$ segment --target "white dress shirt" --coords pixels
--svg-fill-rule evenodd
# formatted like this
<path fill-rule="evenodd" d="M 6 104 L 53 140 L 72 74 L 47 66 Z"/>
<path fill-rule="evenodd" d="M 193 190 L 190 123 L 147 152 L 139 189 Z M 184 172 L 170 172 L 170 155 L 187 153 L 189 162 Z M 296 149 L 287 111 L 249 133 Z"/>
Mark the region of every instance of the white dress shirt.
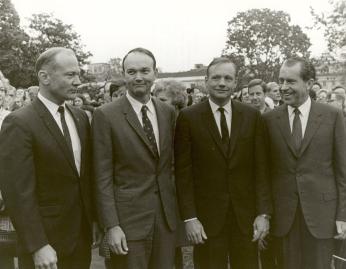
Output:
<path fill-rule="evenodd" d="M 308 120 L 309 115 L 311 108 L 311 100 L 309 96 L 308 99 L 300 106 L 298 108 L 300 112 L 299 116 L 301 121 L 302 129 L 302 139 L 304 136 Z M 295 114 L 294 111 L 295 107 L 293 107 L 289 105 L 288 107 L 288 111 L 289 121 L 291 132 L 292 132 L 293 127 L 293 123 Z"/>
<path fill-rule="evenodd" d="M 61 105 L 64 106 L 65 110 L 64 111 L 66 123 L 69 130 L 70 135 L 72 144 L 74 158 L 75 164 L 79 174 L 80 174 L 81 156 L 81 146 L 79 137 L 77 129 L 74 121 L 70 111 L 66 108 L 65 103 Z M 60 114 L 58 111 L 59 105 L 58 105 L 41 95 L 43 94 L 38 93 L 38 98 L 45 106 L 49 111 L 63 134 L 63 129 L 62 127 Z"/>
<path fill-rule="evenodd" d="M 151 98 L 146 104 L 143 104 L 135 99 L 128 93 L 126 93 L 126 96 L 135 112 L 140 123 L 143 127 L 142 114 L 141 110 L 143 105 L 146 105 L 148 109 L 147 111 L 147 115 L 152 125 L 154 133 L 158 151 L 160 154 L 159 139 L 159 133 L 157 116 L 155 108 Z"/>
<path fill-rule="evenodd" d="M 222 136 L 220 119 L 221 117 L 221 113 L 218 109 L 220 108 L 220 106 L 216 104 L 209 98 L 209 102 L 213 115 L 219 131 L 221 138 Z M 224 108 L 224 112 L 228 129 L 230 136 L 231 134 L 231 125 L 232 115 L 231 100 L 229 100 L 229 102 L 223 106 L 222 107 Z"/>

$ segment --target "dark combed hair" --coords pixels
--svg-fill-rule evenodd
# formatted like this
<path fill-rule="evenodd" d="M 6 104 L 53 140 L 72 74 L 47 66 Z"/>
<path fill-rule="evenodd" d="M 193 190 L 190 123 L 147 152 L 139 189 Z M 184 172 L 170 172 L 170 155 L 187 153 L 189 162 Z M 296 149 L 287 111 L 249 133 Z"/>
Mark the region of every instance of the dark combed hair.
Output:
<path fill-rule="evenodd" d="M 141 53 L 146 55 L 150 57 L 153 61 L 153 67 L 155 71 L 156 69 L 156 60 L 152 52 L 147 49 L 139 47 L 137 48 L 135 48 L 129 51 L 124 57 L 122 63 L 122 67 L 123 71 L 125 71 L 124 67 L 124 63 L 129 54 L 134 53 Z"/>
<path fill-rule="evenodd" d="M 265 82 L 261 79 L 254 79 L 250 81 L 248 85 L 248 90 L 250 90 L 250 88 L 251 88 L 258 85 L 261 86 L 262 89 L 264 93 L 268 92 L 268 88 Z"/>
<path fill-rule="evenodd" d="M 207 68 L 206 75 L 208 78 L 209 74 L 209 70 L 212 66 L 220 64 L 229 63 L 233 64 L 233 65 L 235 69 L 235 75 L 237 78 L 238 71 L 238 67 L 234 61 L 230 58 L 228 57 L 224 57 L 224 56 L 222 57 L 214 58 L 209 64 Z"/>
<path fill-rule="evenodd" d="M 301 78 L 305 81 L 307 81 L 311 79 L 316 80 L 316 72 L 315 68 L 312 63 L 307 60 L 307 59 L 300 57 L 291 57 L 293 58 L 288 58 L 284 63 L 284 65 L 291 66 L 295 65 L 295 64 L 299 63 L 301 67 L 301 71 L 300 74 Z"/>
<path fill-rule="evenodd" d="M 35 71 L 37 75 L 42 68 L 42 67 L 54 61 L 56 56 L 57 55 L 62 52 L 67 52 L 73 54 L 75 53 L 70 49 L 62 47 L 52 47 L 40 54 L 36 61 L 35 66 Z"/>

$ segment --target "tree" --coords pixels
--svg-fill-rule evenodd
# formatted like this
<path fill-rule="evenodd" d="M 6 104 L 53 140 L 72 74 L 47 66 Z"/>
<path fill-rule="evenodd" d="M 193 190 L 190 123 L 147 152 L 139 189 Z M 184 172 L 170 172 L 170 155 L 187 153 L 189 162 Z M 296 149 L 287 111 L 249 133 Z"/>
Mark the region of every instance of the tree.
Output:
<path fill-rule="evenodd" d="M 10 0 L 0 0 L 0 65 L 0 69 L 4 74 L 14 85 L 19 86 L 19 81 L 24 81 L 22 69 L 23 69 L 23 60 L 24 54 L 26 50 L 29 38 L 27 34 L 20 28 L 20 20 L 18 15 L 15 9 Z"/>
<path fill-rule="evenodd" d="M 80 35 L 75 32 L 72 25 L 63 23 L 60 19 L 56 18 L 51 14 L 42 13 L 40 14 L 34 14 L 30 20 L 28 31 L 30 36 L 30 47 L 32 52 L 37 55 L 47 49 L 51 47 L 66 47 L 72 49 L 76 54 L 78 60 L 81 65 L 88 63 L 87 59 L 93 55 L 89 52 L 84 52 L 84 46 L 82 45 Z"/>
<path fill-rule="evenodd" d="M 257 76 L 265 81 L 273 81 L 277 80 L 279 68 L 285 58 L 294 56 L 309 57 L 310 53 L 308 50 L 311 45 L 310 41 L 306 34 L 302 31 L 300 27 L 296 25 L 290 25 L 291 20 L 289 15 L 282 11 L 275 11 L 267 9 L 252 9 L 247 11 L 238 13 L 233 19 L 228 22 L 227 37 L 226 46 L 222 53 L 224 56 L 231 55 L 235 55 L 245 63 L 246 67 L 257 71 Z"/>
<path fill-rule="evenodd" d="M 327 41 L 329 52 L 337 48 L 343 48 L 346 44 L 346 0 L 330 0 L 329 2 L 331 5 L 332 11 L 318 14 L 311 6 L 311 13 L 314 19 L 314 24 L 313 28 L 318 29 L 324 29 L 324 35 Z"/>

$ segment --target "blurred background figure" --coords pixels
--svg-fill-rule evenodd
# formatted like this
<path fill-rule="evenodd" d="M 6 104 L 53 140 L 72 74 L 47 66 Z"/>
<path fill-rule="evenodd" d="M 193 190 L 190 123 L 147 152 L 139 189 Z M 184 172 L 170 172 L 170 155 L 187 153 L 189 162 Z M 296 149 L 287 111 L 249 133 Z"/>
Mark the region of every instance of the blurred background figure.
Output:
<path fill-rule="evenodd" d="M 317 96 L 318 91 L 319 92 L 322 88 L 322 85 L 318 82 L 316 82 L 318 81 L 314 82 L 311 88 L 311 90 L 315 92 Z"/>
<path fill-rule="evenodd" d="M 246 85 L 247 86 L 243 86 L 240 91 L 240 94 L 239 98 L 241 102 L 247 104 L 251 104 L 251 101 L 249 97 L 248 86 Z"/>
<path fill-rule="evenodd" d="M 335 107 L 341 109 L 344 113 L 344 117 L 345 115 L 345 97 L 344 95 L 340 93 L 330 92 L 327 97 L 327 103 Z"/>
<path fill-rule="evenodd" d="M 113 101 L 119 98 L 124 95 L 125 95 L 126 91 L 126 83 L 124 79 L 118 79 L 114 81 L 113 80 L 109 88 L 110 95 L 111 99 L 111 101 Z"/>
<path fill-rule="evenodd" d="M 22 97 L 21 95 L 19 96 L 14 97 L 14 103 L 12 108 L 12 112 L 13 111 L 17 110 L 23 107 L 24 105 L 24 97 Z"/>
<path fill-rule="evenodd" d="M 37 97 L 39 90 L 39 86 L 30 86 L 28 89 L 29 99 L 30 97 L 31 102 Z"/>
<path fill-rule="evenodd" d="M 12 86 L 8 86 L 7 93 L 4 100 L 4 104 L 3 105 L 6 110 L 12 111 L 14 104 L 14 100 L 16 92 L 16 89 Z"/>
<path fill-rule="evenodd" d="M 88 102 L 83 94 L 78 93 L 73 101 L 73 106 L 74 106 L 81 109 L 85 111 L 89 119 L 90 124 L 91 123 L 93 111 L 94 111 L 94 107 Z"/>
<path fill-rule="evenodd" d="M 282 104 L 283 103 L 281 99 L 281 95 L 279 89 L 280 89 L 279 85 L 275 82 L 270 82 L 266 84 L 267 90 L 266 96 L 272 100 L 273 102 L 274 107 L 276 107 Z"/>
<path fill-rule="evenodd" d="M 156 96 L 161 101 L 173 106 L 175 109 L 177 114 L 183 108 L 187 106 L 188 101 L 188 97 L 185 91 L 185 86 L 181 83 L 173 80 L 169 80 L 167 81 L 163 81 L 156 83 L 153 92 L 154 96 Z"/>
<path fill-rule="evenodd" d="M 250 101 L 252 106 L 261 112 L 261 114 L 267 112 L 271 110 L 271 108 L 266 104 L 265 99 L 267 91 L 266 83 L 263 80 L 259 79 L 254 79 L 249 82 L 248 87 L 248 92 Z"/>
<path fill-rule="evenodd" d="M 328 91 L 324 89 L 321 89 L 317 92 L 317 96 L 316 101 L 320 103 L 327 103 Z"/>

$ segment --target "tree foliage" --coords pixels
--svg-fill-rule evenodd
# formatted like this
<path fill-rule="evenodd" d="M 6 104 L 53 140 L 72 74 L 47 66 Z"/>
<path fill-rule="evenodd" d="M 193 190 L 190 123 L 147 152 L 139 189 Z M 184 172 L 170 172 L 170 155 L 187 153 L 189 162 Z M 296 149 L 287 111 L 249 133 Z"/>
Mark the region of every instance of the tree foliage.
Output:
<path fill-rule="evenodd" d="M 346 46 L 346 0 L 330 0 L 329 2 L 331 5 L 332 10 L 328 12 L 324 13 L 318 13 L 311 7 L 311 14 L 314 19 L 314 24 L 313 28 L 320 29 L 324 30 L 324 35 L 327 41 L 328 47 L 330 51 L 334 50 L 336 48 L 340 48 Z"/>
<path fill-rule="evenodd" d="M 86 64 L 88 59 L 92 54 L 84 49 L 80 37 L 74 30 L 72 25 L 66 24 L 51 14 L 36 14 L 29 18 L 29 26 L 23 30 L 20 25 L 20 19 L 15 9 L 10 0 L 0 0 L 0 70 L 10 81 L 10 83 L 16 87 L 25 87 L 38 84 L 34 69 L 35 62 L 40 53 L 51 47 L 55 47 L 60 46 L 70 48 L 75 52 L 80 64 L 82 65 Z"/>
<path fill-rule="evenodd" d="M 247 11 L 238 13 L 233 19 L 228 22 L 226 46 L 222 53 L 224 55 L 237 55 L 238 59 L 242 59 L 246 67 L 257 71 L 257 76 L 266 81 L 273 81 L 277 79 L 279 67 L 285 58 L 295 56 L 310 57 L 309 48 L 311 44 L 309 39 L 299 26 L 290 24 L 291 20 L 289 15 L 282 11 L 275 11 L 267 9 L 252 9 Z"/>

